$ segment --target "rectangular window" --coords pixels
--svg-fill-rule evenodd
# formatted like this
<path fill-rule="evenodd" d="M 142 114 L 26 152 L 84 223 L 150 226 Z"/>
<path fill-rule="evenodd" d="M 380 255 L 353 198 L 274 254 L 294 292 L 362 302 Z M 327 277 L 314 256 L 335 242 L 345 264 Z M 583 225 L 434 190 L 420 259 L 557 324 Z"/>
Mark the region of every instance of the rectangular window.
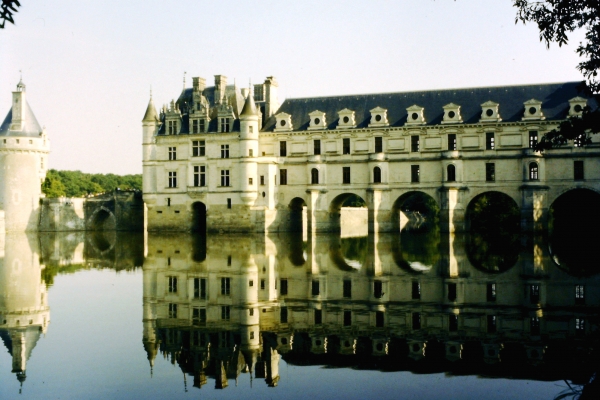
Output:
<path fill-rule="evenodd" d="M 412 314 L 412 328 L 413 330 L 417 330 L 421 329 L 421 317 L 420 313 L 415 312 L 413 313 Z"/>
<path fill-rule="evenodd" d="M 457 141 L 456 134 L 448 134 L 448 150 L 451 151 L 456 151 L 457 149 Z"/>
<path fill-rule="evenodd" d="M 229 158 L 229 145 L 227 144 L 223 144 L 225 145 L 221 145 L 221 158 L 226 159 L 224 158 Z"/>
<path fill-rule="evenodd" d="M 229 170 L 221 170 L 221 185 L 222 187 L 226 187 L 230 186 L 230 177 Z"/>
<path fill-rule="evenodd" d="M 375 316 L 375 321 L 376 327 L 384 327 L 384 312 L 382 311 L 376 311 Z"/>
<path fill-rule="evenodd" d="M 261 177 L 260 175 L 260 185 L 265 185 L 265 178 L 263 174 Z"/>
<path fill-rule="evenodd" d="M 346 298 L 351 298 L 352 296 L 352 281 L 348 279 L 344 280 L 343 281 L 343 297 Z"/>
<path fill-rule="evenodd" d="M 418 165 L 411 165 L 411 182 L 416 183 L 418 183 L 420 180 L 420 166 Z"/>
<path fill-rule="evenodd" d="M 493 163 L 487 163 L 485 164 L 486 168 L 486 181 L 491 182 L 495 181 L 495 164 Z"/>
<path fill-rule="evenodd" d="M 199 122 L 199 132 L 205 132 L 206 130 L 206 121 L 203 119 L 202 118 Z"/>
<path fill-rule="evenodd" d="M 348 138 L 344 138 L 343 141 L 343 154 L 350 154 L 350 139 Z"/>
<path fill-rule="evenodd" d="M 249 128 L 249 133 L 253 133 L 253 126 L 251 125 L 247 128 Z"/>
<path fill-rule="evenodd" d="M 260 288 L 261 290 L 265 290 L 265 283 L 266 285 L 265 279 L 261 279 L 260 282 Z"/>
<path fill-rule="evenodd" d="M 346 184 L 350 184 L 351 182 L 350 167 L 343 167 L 343 183 Z"/>
<path fill-rule="evenodd" d="M 585 298 L 584 285 L 575 285 L 575 304 L 582 305 L 580 304 L 585 304 Z"/>
<path fill-rule="evenodd" d="M 194 157 L 205 156 L 205 141 L 194 140 L 196 141 L 192 141 L 192 156 Z"/>
<path fill-rule="evenodd" d="M 198 325 L 203 322 L 206 322 L 206 309 L 204 308 L 199 308 L 195 307 L 192 311 L 192 315 L 193 325 Z M 194 344 L 197 345 L 197 343 Z"/>
<path fill-rule="evenodd" d="M 529 147 L 530 149 L 534 149 L 538 142 L 538 131 L 529 131 Z"/>
<path fill-rule="evenodd" d="M 170 276 L 168 279 L 168 292 L 171 293 L 177 293 L 177 277 Z"/>
<path fill-rule="evenodd" d="M 280 172 L 280 185 L 287 185 L 287 169 L 281 169 Z"/>
<path fill-rule="evenodd" d="M 458 316 L 455 314 L 450 314 L 448 320 L 448 330 L 451 332 L 456 332 L 458 329 Z"/>
<path fill-rule="evenodd" d="M 253 149 L 249 149 L 249 157 L 254 157 L 253 153 Z"/>
<path fill-rule="evenodd" d="M 288 280 L 286 279 L 281 279 L 280 282 L 280 295 L 287 295 L 288 293 Z"/>
<path fill-rule="evenodd" d="M 280 322 L 283 323 L 287 323 L 288 321 L 288 308 L 286 307 L 281 307 L 280 310 Z"/>
<path fill-rule="evenodd" d="M 287 142 L 285 141 L 280 141 L 280 156 L 283 157 L 287 156 Z"/>
<path fill-rule="evenodd" d="M 176 160 L 176 147 L 168 147 L 168 159 L 171 160 Z"/>
<path fill-rule="evenodd" d="M 453 302 L 456 301 L 457 295 L 457 287 L 456 283 L 448 283 L 448 300 Z"/>
<path fill-rule="evenodd" d="M 169 135 L 173 135 L 177 134 L 177 121 L 169 121 L 168 124 L 168 133 Z"/>
<path fill-rule="evenodd" d="M 575 330 L 577 335 L 583 334 L 585 331 L 585 320 L 582 318 L 575 318 Z"/>
<path fill-rule="evenodd" d="M 488 315 L 487 318 L 487 332 L 490 333 L 495 333 L 496 331 L 497 323 L 497 319 L 495 315 Z"/>
<path fill-rule="evenodd" d="M 176 188 L 177 186 L 177 172 L 173 171 L 169 171 L 171 172 L 168 172 L 168 187 L 171 188 Z"/>
<path fill-rule="evenodd" d="M 583 161 L 574 161 L 574 180 L 583 180 L 584 178 L 584 165 Z"/>
<path fill-rule="evenodd" d="M 531 317 L 530 320 L 530 334 L 536 336 L 540 335 L 540 322 L 538 317 L 537 316 L 535 317 Z"/>
<path fill-rule="evenodd" d="M 229 132 L 230 125 L 229 118 L 220 118 L 220 131 L 223 132 Z"/>
<path fill-rule="evenodd" d="M 317 280 L 312 280 L 312 284 L 311 291 L 312 296 L 318 296 L 320 293 L 319 281 Z"/>
<path fill-rule="evenodd" d="M 536 284 L 537 285 L 530 285 L 530 302 L 533 303 L 537 304 L 540 300 L 540 286 Z"/>
<path fill-rule="evenodd" d="M 200 187 L 198 186 L 204 187 L 206 184 L 205 166 L 194 166 L 194 176 L 193 174 L 194 182 L 194 186 L 196 187 Z"/>
<path fill-rule="evenodd" d="M 493 132 L 486 132 L 486 150 L 494 150 L 495 148 L 495 133 Z"/>
<path fill-rule="evenodd" d="M 412 299 L 416 300 L 421 298 L 421 292 L 420 283 L 417 281 L 413 281 L 412 284 Z"/>
<path fill-rule="evenodd" d="M 207 298 L 206 285 L 206 279 L 204 278 L 194 278 L 194 298 L 205 299 Z"/>
<path fill-rule="evenodd" d="M 221 306 L 221 319 L 224 320 L 229 320 L 230 318 L 230 306 Z"/>
<path fill-rule="evenodd" d="M 322 324 L 322 310 L 318 309 L 315 309 L 314 312 L 314 321 L 315 325 L 319 325 Z"/>
<path fill-rule="evenodd" d="M 253 178 L 249 178 L 248 184 L 251 185 L 253 185 Z"/>
<path fill-rule="evenodd" d="M 382 137 L 375 137 L 375 153 L 379 153 L 383 152 L 382 139 Z"/>
<path fill-rule="evenodd" d="M 224 295 L 230 295 L 231 279 L 232 278 L 221 278 L 221 294 Z"/>
<path fill-rule="evenodd" d="M 227 208 L 230 209 L 232 208 L 232 205 L 231 198 L 227 198 Z M 227 265 L 231 265 L 230 260 L 231 259 L 229 256 L 228 262 L 229 260 L 229 264 Z"/>
<path fill-rule="evenodd" d="M 488 283 L 487 286 L 487 290 L 486 297 L 488 302 L 495 302 L 496 300 L 496 284 L 494 283 Z"/>
<path fill-rule="evenodd" d="M 343 311 L 343 326 L 351 326 L 352 324 L 352 312 L 348 310 L 344 310 L 346 311 Z"/>
<path fill-rule="evenodd" d="M 321 141 L 319 140 L 314 140 L 314 154 L 316 155 L 320 155 L 321 153 Z"/>
<path fill-rule="evenodd" d="M 374 287 L 373 285 L 374 293 L 374 297 L 379 299 L 383 297 L 383 282 L 380 280 L 374 280 Z"/>
<path fill-rule="evenodd" d="M 171 318 L 177 318 L 178 305 L 174 303 L 169 303 L 168 317 Z"/>
<path fill-rule="evenodd" d="M 411 152 L 419 152 L 420 150 L 420 139 L 418 135 L 414 135 L 412 136 L 411 137 Z"/>
<path fill-rule="evenodd" d="M 194 119 L 192 125 L 192 133 L 195 134 L 199 133 L 199 121 L 196 119 Z"/>

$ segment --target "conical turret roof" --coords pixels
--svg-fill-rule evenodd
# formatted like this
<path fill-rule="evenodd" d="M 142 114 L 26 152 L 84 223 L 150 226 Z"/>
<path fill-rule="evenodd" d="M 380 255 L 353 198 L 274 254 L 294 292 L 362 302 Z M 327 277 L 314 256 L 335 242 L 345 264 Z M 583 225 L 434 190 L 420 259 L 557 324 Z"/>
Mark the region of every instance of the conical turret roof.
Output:
<path fill-rule="evenodd" d="M 240 117 L 251 116 L 257 116 L 257 110 L 251 93 L 249 93 L 246 99 L 244 106 L 240 115 Z"/>
<path fill-rule="evenodd" d="M 155 121 L 159 121 L 157 112 L 153 102 L 152 97 L 151 97 L 146 110 L 144 117 L 142 121 L 144 122 L 146 121 L 150 121 L 154 122 Z"/>

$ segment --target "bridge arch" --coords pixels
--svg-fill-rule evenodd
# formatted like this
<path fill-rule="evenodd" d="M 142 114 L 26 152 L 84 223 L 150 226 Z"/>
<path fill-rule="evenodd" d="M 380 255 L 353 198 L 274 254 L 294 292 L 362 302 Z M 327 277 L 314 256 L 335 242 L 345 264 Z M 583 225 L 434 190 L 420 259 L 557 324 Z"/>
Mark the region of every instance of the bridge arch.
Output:
<path fill-rule="evenodd" d="M 353 232 L 362 232 L 361 226 L 364 225 L 364 233 L 366 234 L 368 227 L 368 210 L 366 200 L 362 197 L 354 193 L 347 192 L 338 195 L 331 201 L 329 206 L 330 228 L 331 232 L 342 233 L 342 227 L 352 227 Z"/>
<path fill-rule="evenodd" d="M 94 211 L 88 220 L 88 230 L 95 231 L 116 230 L 116 218 L 112 211 L 105 207 L 101 206 Z"/>
<path fill-rule="evenodd" d="M 289 232 L 297 232 L 302 233 L 307 231 L 307 204 L 305 200 L 301 197 L 294 197 L 288 205 L 289 213 Z"/>
<path fill-rule="evenodd" d="M 207 223 L 206 225 L 207 217 L 207 208 L 205 203 L 199 201 L 195 201 L 197 202 L 192 203 L 191 224 L 191 228 L 192 232 L 196 233 L 205 234 L 207 229 Z"/>
<path fill-rule="evenodd" d="M 403 194 L 396 199 L 392 206 L 392 228 L 393 232 L 400 232 L 403 228 L 412 229 L 420 229 L 433 226 L 437 224 L 440 210 L 437 201 L 430 195 L 421 191 L 410 191 Z"/>

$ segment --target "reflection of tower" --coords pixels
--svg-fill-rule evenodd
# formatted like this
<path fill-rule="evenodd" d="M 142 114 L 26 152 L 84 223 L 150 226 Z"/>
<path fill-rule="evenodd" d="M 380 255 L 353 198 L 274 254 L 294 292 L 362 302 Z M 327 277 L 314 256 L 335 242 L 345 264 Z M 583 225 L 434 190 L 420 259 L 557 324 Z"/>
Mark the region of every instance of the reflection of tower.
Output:
<path fill-rule="evenodd" d="M 20 81 L 15 92 L 13 92 L 12 108 L 0 126 L 0 135 L 3 139 L 0 143 L 0 209 L 4 211 L 5 227 L 6 231 L 33 231 L 37 230 L 41 191 L 41 183 L 45 176 L 47 165 L 47 156 L 49 152 L 49 142 L 44 131 L 39 125 L 26 99 L 25 85 Z"/>
<path fill-rule="evenodd" d="M 33 248 L 37 243 L 36 239 L 23 233 L 21 234 L 1 235 L 5 243 L 0 243 L 0 249 L 4 251 L 0 256 L 0 336 L 12 357 L 12 372 L 16 373 L 17 379 L 22 383 L 26 377 L 26 364 L 38 340 L 41 333 L 45 333 L 49 322 L 49 309 L 47 305 L 47 291 L 46 286 L 42 279 L 42 267 L 39 262 L 38 250 Z"/>
<path fill-rule="evenodd" d="M 156 273 L 154 269 L 144 268 L 143 271 L 143 344 L 151 369 L 151 374 L 153 368 L 155 359 L 159 349 L 159 341 L 157 340 L 156 329 L 156 288 Z"/>
<path fill-rule="evenodd" d="M 258 293 L 259 279 L 258 268 L 253 256 L 249 254 L 242 264 L 242 277 L 240 299 L 242 306 L 240 318 L 241 332 L 241 351 L 250 374 L 254 371 L 254 367 L 257 360 L 257 355 L 260 351 L 260 310 L 258 306 Z"/>

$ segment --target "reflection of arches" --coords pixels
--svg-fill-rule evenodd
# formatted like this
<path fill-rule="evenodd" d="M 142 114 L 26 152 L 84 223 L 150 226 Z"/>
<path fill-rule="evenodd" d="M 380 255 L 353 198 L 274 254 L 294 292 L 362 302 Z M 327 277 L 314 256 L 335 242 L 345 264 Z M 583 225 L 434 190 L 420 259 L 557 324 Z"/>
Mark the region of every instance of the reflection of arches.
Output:
<path fill-rule="evenodd" d="M 329 209 L 331 231 L 334 232 L 341 233 L 343 223 L 344 225 L 354 225 L 355 228 L 361 228 L 357 226 L 363 217 L 361 213 L 366 212 L 366 201 L 361 197 L 352 193 L 344 193 L 337 196 L 331 201 Z M 342 208 L 345 208 L 346 213 L 345 217 L 349 218 L 348 222 L 342 223 Z"/>
<path fill-rule="evenodd" d="M 456 168 L 453 164 L 449 164 L 447 167 L 447 181 L 450 182 L 455 182 L 456 180 Z"/>
<path fill-rule="evenodd" d="M 373 172 L 373 182 L 376 183 L 381 183 L 381 171 L 380 167 L 374 167 Z"/>
<path fill-rule="evenodd" d="M 439 207 L 435 199 L 423 192 L 417 191 L 410 191 L 399 197 L 394 203 L 392 210 L 392 223 L 394 232 L 398 232 L 402 229 L 406 228 L 411 229 L 428 229 L 437 224 L 439 216 Z"/>
<path fill-rule="evenodd" d="M 319 170 L 316 168 L 312 168 L 311 173 L 311 184 L 319 184 Z"/>
<path fill-rule="evenodd" d="M 298 232 L 294 232 L 289 235 L 290 240 L 289 247 L 289 259 L 293 266 L 303 266 L 307 259 L 307 242 L 304 242 L 302 233 Z"/>
<path fill-rule="evenodd" d="M 578 188 L 562 193 L 551 205 L 549 211 L 549 248 L 552 259 L 561 268 L 574 275 L 590 275 L 600 272 L 597 263 L 597 247 L 600 237 L 598 230 L 600 223 L 600 211 L 597 206 L 600 202 L 600 194 L 592 190 L 583 188 Z"/>
<path fill-rule="evenodd" d="M 203 262 L 206 258 L 206 235 L 201 233 L 192 234 L 192 260 L 195 262 Z"/>
<path fill-rule="evenodd" d="M 413 230 L 405 229 L 393 239 L 391 248 L 394 261 L 400 267 L 409 272 L 416 274 L 420 274 L 429 273 L 438 263 L 440 259 L 440 231 L 439 226 L 435 225 L 427 230 Z"/>
<path fill-rule="evenodd" d="M 329 250 L 330 258 L 337 267 L 344 271 L 359 271 L 366 263 L 368 252 L 368 236 L 362 236 L 364 237 L 338 238 L 330 243 Z"/>
<path fill-rule="evenodd" d="M 487 191 L 479 194 L 471 199 L 467 206 L 465 218 L 466 222 L 467 230 L 474 231 L 478 233 L 488 232 L 494 232 L 499 233 L 503 232 L 510 233 L 516 233 L 520 232 L 520 210 L 518 205 L 513 198 L 506 194 L 498 191 Z"/>
<path fill-rule="evenodd" d="M 502 273 L 512 268 L 518 261 L 521 248 L 519 234 L 513 233 L 494 232 L 474 233 L 472 232 L 467 235 L 465 246 L 467 257 L 472 265 L 479 270 L 488 273 Z"/>
<path fill-rule="evenodd" d="M 103 206 L 96 210 L 95 210 L 90 219 L 89 227 L 88 229 L 93 231 L 116 230 L 116 218 L 112 212 L 106 207 Z"/>
<path fill-rule="evenodd" d="M 192 231 L 199 233 L 206 233 L 206 221 L 207 209 L 205 204 L 201 202 L 194 202 L 192 205 Z"/>
<path fill-rule="evenodd" d="M 289 223 L 289 232 L 303 232 L 306 218 L 306 211 L 305 213 L 306 206 L 306 202 L 301 197 L 293 198 L 289 204 L 289 216 L 290 214 Z"/>

